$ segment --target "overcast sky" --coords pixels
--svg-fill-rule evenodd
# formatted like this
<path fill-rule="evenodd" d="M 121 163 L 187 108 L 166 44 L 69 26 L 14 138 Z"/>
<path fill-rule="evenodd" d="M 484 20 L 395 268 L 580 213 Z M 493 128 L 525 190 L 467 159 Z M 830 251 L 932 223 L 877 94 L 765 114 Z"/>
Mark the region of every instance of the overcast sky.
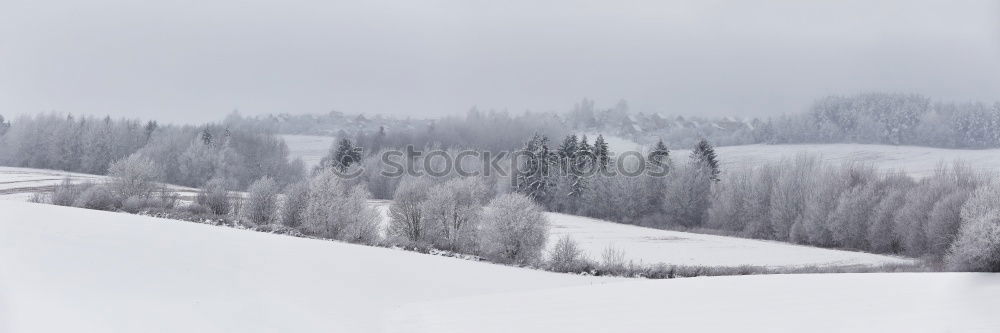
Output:
<path fill-rule="evenodd" d="M 78 114 L 107 114 L 186 123 L 218 120 L 235 108 L 244 114 L 345 112 L 396 115 L 431 116 L 462 113 L 474 105 L 482 109 L 563 111 L 585 96 L 607 106 L 625 98 L 633 110 L 688 115 L 764 115 L 802 110 L 817 96 L 867 91 L 914 92 L 949 101 L 1000 101 L 1000 1 L 549 1 L 536 0 L 380 1 L 218 1 L 0 0 L 0 115 L 56 111 Z"/>

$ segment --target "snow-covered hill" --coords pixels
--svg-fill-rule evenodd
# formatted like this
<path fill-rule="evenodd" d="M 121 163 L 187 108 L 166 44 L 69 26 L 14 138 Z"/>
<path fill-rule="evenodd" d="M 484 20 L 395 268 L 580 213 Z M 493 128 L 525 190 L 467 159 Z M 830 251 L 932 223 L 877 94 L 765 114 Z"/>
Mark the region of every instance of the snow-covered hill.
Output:
<path fill-rule="evenodd" d="M 883 170 L 900 170 L 912 176 L 920 178 L 932 175 L 937 167 L 943 163 L 948 166 L 957 161 L 962 161 L 975 170 L 996 173 L 1000 172 L 1000 149 L 974 150 L 932 148 L 926 147 L 859 144 L 804 144 L 800 145 L 750 145 L 717 147 L 716 151 L 722 165 L 723 171 L 745 165 L 759 165 L 763 163 L 795 158 L 799 154 L 804 153 L 817 156 L 826 161 L 836 163 L 867 163 Z M 677 150 L 671 152 L 674 159 L 685 158 L 690 154 L 690 150 Z"/>
<path fill-rule="evenodd" d="M 416 333 L 513 332 L 856 332 L 996 332 L 1000 324 L 996 311 L 1000 303 L 1000 275 L 967 273 L 882 273 L 866 274 L 738 276 L 644 281 L 486 296 L 414 304 L 395 310 L 386 332 Z"/>
<path fill-rule="evenodd" d="M 548 247 L 553 248 L 560 237 L 568 235 L 577 241 L 584 253 L 591 259 L 600 261 L 603 251 L 610 246 L 625 252 L 625 260 L 632 260 L 646 264 L 662 263 L 676 265 L 726 266 L 731 267 L 746 265 L 777 267 L 904 264 L 915 263 L 910 259 L 890 256 L 796 245 L 787 243 L 653 229 L 570 215 L 546 212 L 552 227 Z"/>
<path fill-rule="evenodd" d="M 606 283 L 622 280 L 559 274 L 389 249 L 290 237 L 207 225 L 124 214 L 0 200 L 0 332 L 377 332 L 386 319 L 385 312 L 407 303 L 470 296 Z"/>
<path fill-rule="evenodd" d="M 700 278 L 668 280 L 613 279 L 559 274 L 389 249 L 291 237 L 149 217 L 0 200 L 0 322 L 0 332 L 348 332 L 645 332 L 661 330 L 779 332 L 886 332 L 989 332 L 1000 325 L 994 310 L 1000 297 L 1000 276 L 989 274 L 850 274 Z"/>

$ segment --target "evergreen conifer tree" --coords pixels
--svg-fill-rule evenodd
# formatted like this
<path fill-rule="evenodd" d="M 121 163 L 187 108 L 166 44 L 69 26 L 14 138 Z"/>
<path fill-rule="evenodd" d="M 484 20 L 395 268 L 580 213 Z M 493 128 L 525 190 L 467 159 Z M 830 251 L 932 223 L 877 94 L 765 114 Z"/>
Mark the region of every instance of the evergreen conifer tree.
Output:
<path fill-rule="evenodd" d="M 661 138 L 654 147 L 652 151 L 648 154 L 647 158 L 649 162 L 655 165 L 660 166 L 669 165 L 669 150 L 662 140 Z"/>
<path fill-rule="evenodd" d="M 711 179 L 714 181 L 719 181 L 718 177 L 720 172 L 718 161 L 714 148 L 706 139 L 701 139 L 691 154 L 691 159 L 705 167 L 709 168 L 711 175 Z"/>
<path fill-rule="evenodd" d="M 598 136 L 594 143 L 593 149 L 593 153 L 594 157 L 597 167 L 601 170 L 605 170 L 610 162 L 609 155 L 609 148 L 602 135 L 598 135 Z"/>

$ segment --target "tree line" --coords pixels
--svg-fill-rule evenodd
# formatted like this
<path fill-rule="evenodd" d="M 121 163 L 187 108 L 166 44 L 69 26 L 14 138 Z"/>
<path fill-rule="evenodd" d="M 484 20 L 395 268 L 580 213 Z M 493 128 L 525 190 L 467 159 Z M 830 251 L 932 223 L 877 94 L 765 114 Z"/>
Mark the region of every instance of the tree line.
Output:
<path fill-rule="evenodd" d="M 0 122 L 0 165 L 61 170 L 104 175 L 114 162 L 136 155 L 143 156 L 157 165 L 156 181 L 198 188 L 215 179 L 229 189 L 244 189 L 253 181 L 265 176 L 270 177 L 282 184 L 293 182 L 304 176 L 304 170 L 300 161 L 289 161 L 287 147 L 282 140 L 270 133 L 241 127 L 237 124 L 209 124 L 198 126 L 163 126 L 154 121 L 143 122 L 131 119 L 119 119 L 53 114 L 20 117 L 11 122 Z"/>

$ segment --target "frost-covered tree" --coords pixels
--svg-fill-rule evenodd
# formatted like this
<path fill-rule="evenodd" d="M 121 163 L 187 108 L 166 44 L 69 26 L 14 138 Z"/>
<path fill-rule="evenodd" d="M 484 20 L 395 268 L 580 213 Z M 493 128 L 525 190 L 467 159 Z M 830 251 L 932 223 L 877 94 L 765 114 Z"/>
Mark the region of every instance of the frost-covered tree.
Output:
<path fill-rule="evenodd" d="M 519 193 L 523 194 L 541 203 L 548 203 L 552 198 L 552 192 L 556 182 L 555 171 L 558 166 L 558 155 L 549 149 L 547 137 L 536 134 L 525 145 L 523 149 L 524 154 L 520 157 L 518 162 L 520 166 L 515 176 L 515 190 Z"/>
<path fill-rule="evenodd" d="M 3 116 L 4 115 L 0 115 L 0 137 L 4 136 L 11 125 L 10 124 Z"/>
<path fill-rule="evenodd" d="M 560 238 L 550 253 L 549 253 L 547 265 L 550 270 L 557 272 L 580 272 L 588 265 L 587 260 L 576 241 L 568 235 Z"/>
<path fill-rule="evenodd" d="M 335 148 L 331 147 L 329 154 L 323 158 L 320 163 L 320 167 L 332 167 L 342 172 L 346 171 L 351 165 L 362 161 L 363 148 L 354 145 L 348 138 L 342 136 Z"/>
<path fill-rule="evenodd" d="M 949 270 L 965 271 L 1000 272 L 1000 182 L 994 182 L 979 188 L 974 192 L 960 210 L 961 224 L 957 235 L 945 257 L 945 262 Z"/>
<path fill-rule="evenodd" d="M 695 227 L 702 226 L 710 203 L 710 194 L 713 173 L 711 169 L 700 163 L 692 162 L 678 168 L 667 176 L 664 187 L 663 210 L 665 223 L 670 226 Z"/>
<path fill-rule="evenodd" d="M 110 191 L 117 199 L 119 203 L 129 198 L 133 197 L 148 198 L 160 187 L 156 182 L 160 175 L 160 168 L 151 159 L 139 154 L 133 154 L 128 157 L 117 161 L 111 164 L 108 174 L 111 178 L 108 186 Z"/>
<path fill-rule="evenodd" d="M 929 219 L 925 233 L 928 237 L 928 244 L 930 253 L 938 258 L 943 257 L 953 242 L 958 232 L 961 222 L 961 210 L 970 195 L 970 190 L 959 188 L 948 194 L 943 196 L 936 202 L 930 212 Z"/>
<path fill-rule="evenodd" d="M 348 242 L 371 245 L 380 243 L 379 232 L 381 217 L 377 210 L 370 206 L 368 202 L 370 195 L 363 185 L 355 185 L 350 189 L 345 198 L 341 208 L 337 210 L 337 216 L 342 222 L 344 226 L 340 239 Z"/>
<path fill-rule="evenodd" d="M 706 140 L 702 139 L 697 144 L 691 154 L 691 158 L 709 170 L 711 174 L 711 179 L 714 181 L 718 181 L 720 172 L 720 166 L 713 146 Z"/>
<path fill-rule="evenodd" d="M 437 248 L 459 252 L 471 252 L 475 250 L 475 232 L 482 208 L 489 199 L 489 193 L 485 186 L 478 178 L 456 178 L 430 188 L 426 199 L 421 205 L 424 221 L 428 231 L 427 235 L 433 245 Z"/>
<path fill-rule="evenodd" d="M 362 185 L 351 187 L 331 170 L 326 169 L 321 171 L 309 180 L 308 199 L 305 215 L 305 220 L 302 226 L 303 231 L 311 235 L 354 242 L 371 244 L 378 242 L 378 225 L 380 220 L 378 212 L 366 202 L 369 195 Z"/>
<path fill-rule="evenodd" d="M 945 259 L 948 269 L 958 271 L 1000 272 L 1000 215 L 995 210 L 989 213 L 963 222 L 959 232 Z"/>
<path fill-rule="evenodd" d="M 502 195 L 492 200 L 484 211 L 479 236 L 482 255 L 497 262 L 522 265 L 534 263 L 541 259 L 541 254 L 548 236 L 549 223 L 539 206 L 526 196 L 514 193 Z"/>
<path fill-rule="evenodd" d="M 791 233 L 792 226 L 802 219 L 805 211 L 807 194 L 812 192 L 808 185 L 812 176 L 815 175 L 818 165 L 818 159 L 812 156 L 799 154 L 793 159 L 780 162 L 773 166 L 779 170 L 779 174 L 773 185 L 770 211 L 771 225 L 774 230 L 775 238 L 779 240 L 788 240 Z"/>
<path fill-rule="evenodd" d="M 660 167 L 669 166 L 670 164 L 670 152 L 668 148 L 664 143 L 661 138 L 647 155 L 647 161 L 652 165 Z"/>
<path fill-rule="evenodd" d="M 232 207 L 232 203 L 230 199 L 225 180 L 220 178 L 214 178 L 205 183 L 200 189 L 195 201 L 198 204 L 208 209 L 214 214 L 219 215 L 225 215 L 229 213 Z"/>
<path fill-rule="evenodd" d="M 294 228 L 300 227 L 306 219 L 306 210 L 308 206 L 309 195 L 308 188 L 308 182 L 303 181 L 288 185 L 285 189 L 280 211 L 280 221 L 282 225 Z"/>
<path fill-rule="evenodd" d="M 603 170 L 607 168 L 610 162 L 610 149 L 603 136 L 599 134 L 594 143 L 593 148 L 592 146 L 594 159 L 597 169 Z"/>
<path fill-rule="evenodd" d="M 867 237 L 870 251 L 881 253 L 899 253 L 902 249 L 900 234 L 896 229 L 896 216 L 899 212 L 901 208 L 906 202 L 906 196 L 913 185 L 912 179 L 900 174 L 896 174 L 888 176 L 890 180 L 885 193 L 874 208 L 868 219 L 868 228 Z"/>
<path fill-rule="evenodd" d="M 390 222 L 388 230 L 389 235 L 407 243 L 418 245 L 426 243 L 429 239 L 428 231 L 429 227 L 424 215 L 425 211 L 423 205 L 433 184 L 425 177 L 408 177 L 401 181 L 395 192 L 392 203 L 389 209 Z"/>
<path fill-rule="evenodd" d="M 263 225 L 272 223 L 276 221 L 278 217 L 277 215 L 279 188 L 278 184 L 272 179 L 268 177 L 264 177 L 251 184 L 247 191 L 246 198 L 241 206 L 241 214 L 244 220 L 256 225 Z"/>
<path fill-rule="evenodd" d="M 561 144 L 557 148 L 557 153 L 562 161 L 572 161 L 575 157 L 577 153 L 579 143 L 576 134 L 572 134 L 565 137 Z"/>

